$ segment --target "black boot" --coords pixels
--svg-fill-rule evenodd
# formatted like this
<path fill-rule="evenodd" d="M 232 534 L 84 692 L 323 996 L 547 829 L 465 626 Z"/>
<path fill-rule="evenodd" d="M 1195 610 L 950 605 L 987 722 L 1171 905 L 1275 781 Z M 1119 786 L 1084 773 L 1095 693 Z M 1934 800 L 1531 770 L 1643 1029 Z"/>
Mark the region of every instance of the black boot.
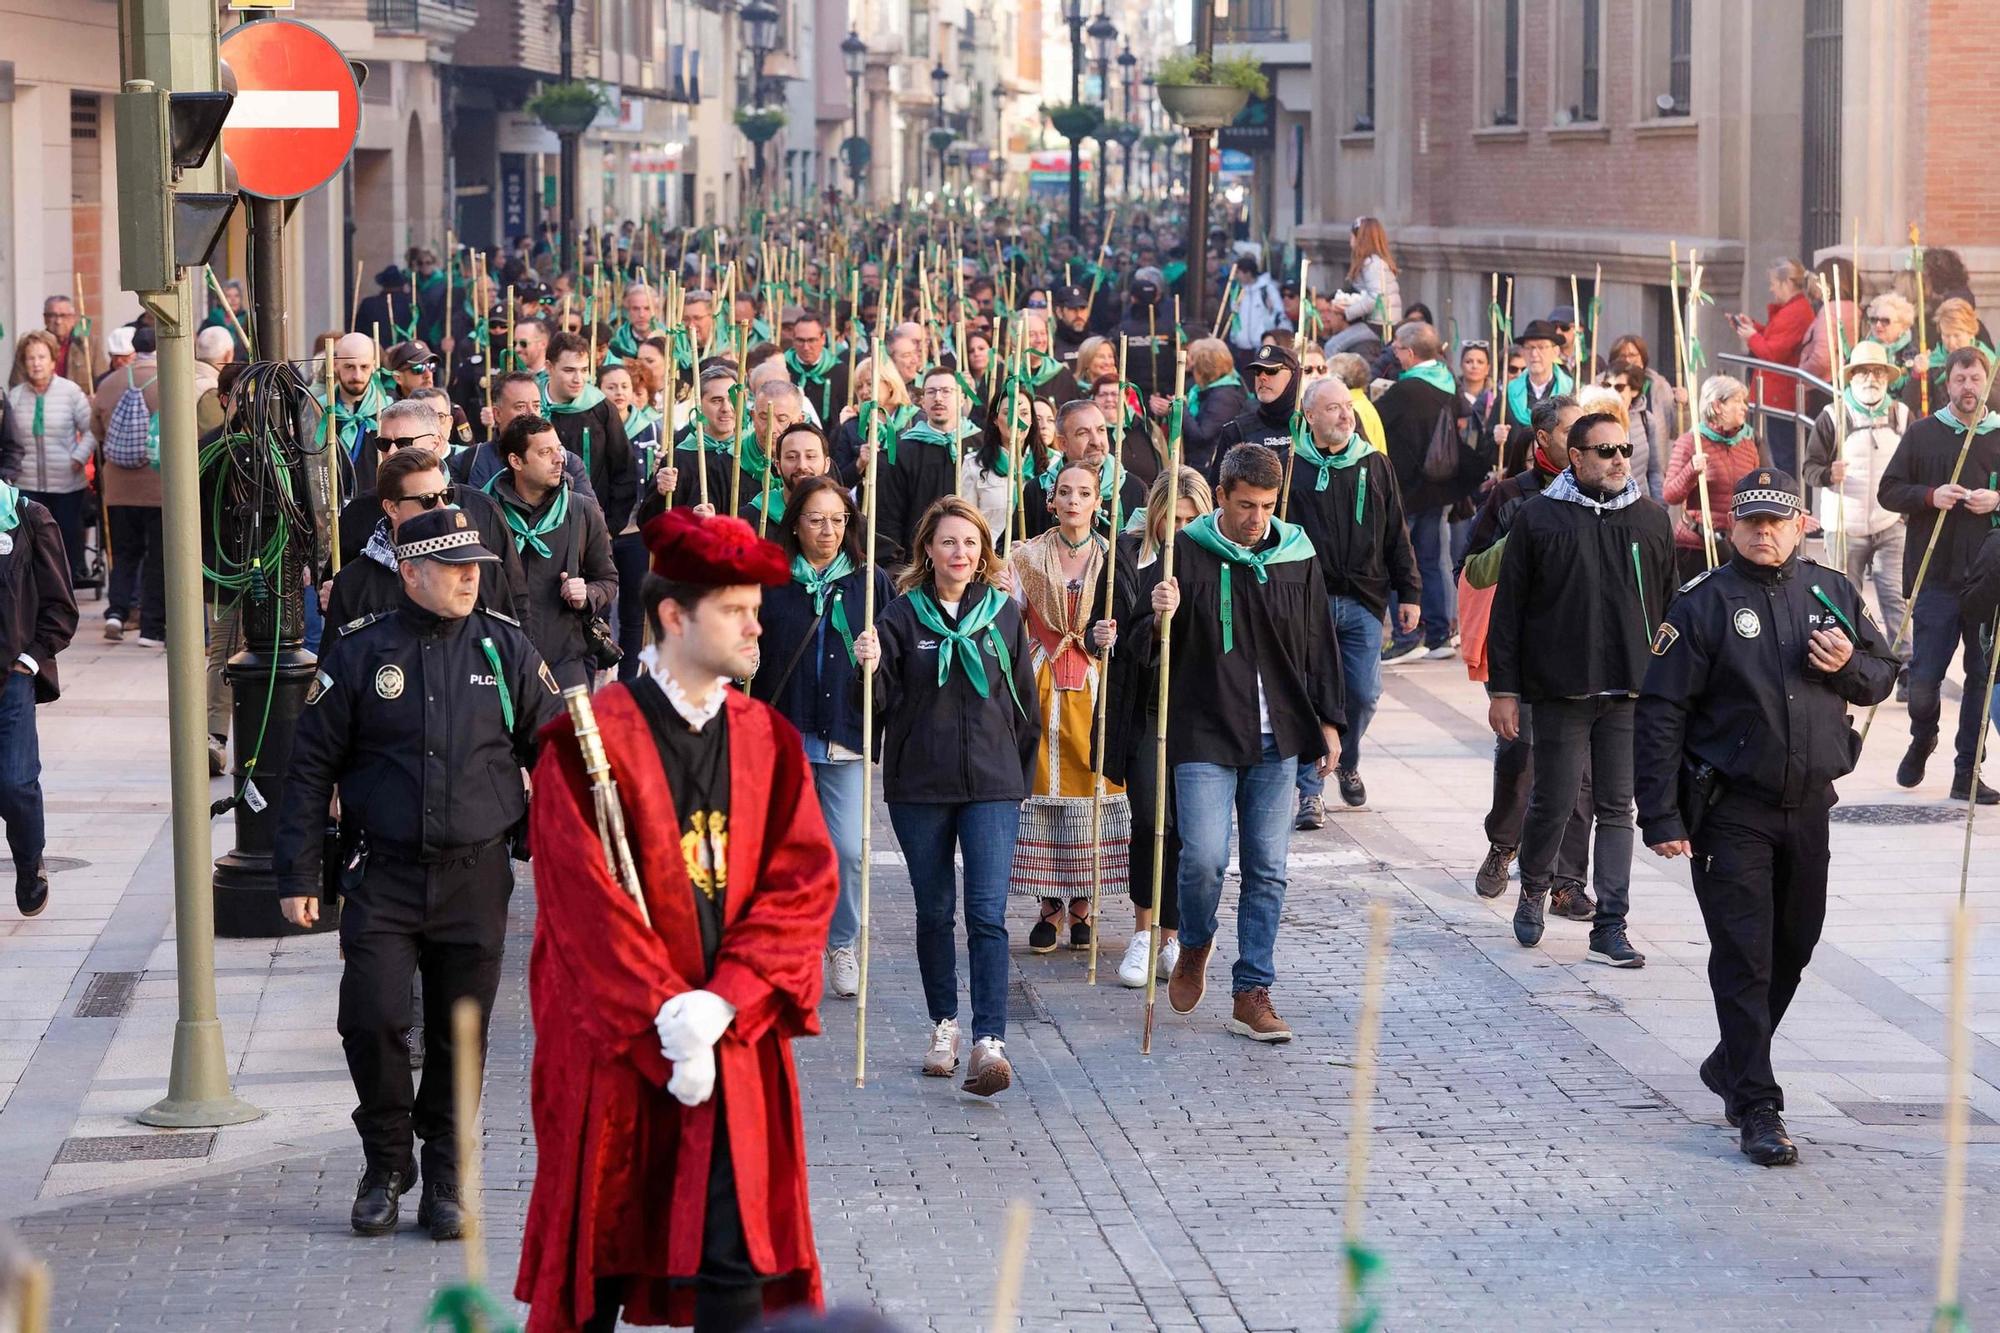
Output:
<path fill-rule="evenodd" d="M 427 1177 L 420 1198 L 417 1220 L 419 1226 L 427 1227 L 433 1240 L 440 1241 L 459 1239 L 464 1233 L 464 1219 L 456 1182 L 437 1183 Z"/>
<path fill-rule="evenodd" d="M 1955 774 L 1949 795 L 1951 800 L 1962 801 L 1973 799 L 1974 793 L 1974 782 L 1971 774 L 1967 773 Z M 1991 805 L 2000 804 L 2000 793 L 1982 780 L 1977 783 L 1977 805 Z"/>
<path fill-rule="evenodd" d="M 1927 759 L 1936 748 L 1938 737 L 1934 734 L 1913 737 L 1910 745 L 1899 765 L 1895 777 L 1897 784 L 1906 789 L 1920 785 L 1923 779 Z"/>
<path fill-rule="evenodd" d="M 16 891 L 17 907 L 23 917 L 33 917 L 41 913 L 46 907 L 49 891 L 48 878 L 45 863 L 38 859 L 31 869 L 23 869 L 16 865 Z"/>
<path fill-rule="evenodd" d="M 1771 1102 L 1760 1102 L 1750 1108 L 1742 1120 L 1740 1151 L 1758 1165 L 1769 1167 L 1794 1164 L 1798 1159 L 1797 1149 L 1789 1137 L 1776 1105 Z"/>
<path fill-rule="evenodd" d="M 351 1227 L 358 1234 L 369 1236 L 385 1235 L 393 1231 L 399 1222 L 400 1198 L 410 1186 L 409 1174 L 401 1170 L 384 1170 L 371 1167 L 363 1174 L 350 1216 Z"/>

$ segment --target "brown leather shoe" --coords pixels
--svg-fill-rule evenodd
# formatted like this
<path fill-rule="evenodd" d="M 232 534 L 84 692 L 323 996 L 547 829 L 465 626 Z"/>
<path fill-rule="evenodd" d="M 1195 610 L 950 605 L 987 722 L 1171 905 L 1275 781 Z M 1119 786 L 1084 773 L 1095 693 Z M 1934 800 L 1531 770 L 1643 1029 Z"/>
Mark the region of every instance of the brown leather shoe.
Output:
<path fill-rule="evenodd" d="M 1168 987 L 1168 1001 L 1174 1012 L 1185 1015 L 1193 1012 L 1204 996 L 1206 984 L 1206 969 L 1214 947 L 1212 942 L 1208 945 L 1197 947 L 1183 945 L 1180 957 L 1171 974 Z"/>
<path fill-rule="evenodd" d="M 1228 1030 L 1256 1041 L 1270 1043 L 1289 1042 L 1293 1034 L 1283 1020 L 1275 1013 L 1268 989 L 1260 987 L 1234 994 L 1233 1016 L 1227 1024 Z"/>

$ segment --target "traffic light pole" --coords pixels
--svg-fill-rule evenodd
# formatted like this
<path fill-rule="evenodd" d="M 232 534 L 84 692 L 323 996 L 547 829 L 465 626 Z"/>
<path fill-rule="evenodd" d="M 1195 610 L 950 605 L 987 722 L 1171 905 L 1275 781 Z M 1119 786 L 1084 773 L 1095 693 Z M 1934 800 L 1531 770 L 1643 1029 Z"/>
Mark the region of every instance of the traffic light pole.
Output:
<path fill-rule="evenodd" d="M 138 296 L 154 317 L 157 342 L 165 577 L 178 996 L 179 1007 L 166 1097 L 137 1116 L 142 1123 L 168 1127 L 213 1127 L 247 1122 L 263 1112 L 232 1095 L 215 993 L 204 634 L 194 363 L 194 297 L 186 269 L 175 268 L 167 285 L 149 281 Z M 170 91 L 213 91 L 218 87 L 216 8 L 206 0 L 120 0 L 122 76 Z M 168 257 L 173 254 L 172 173 L 119 171 L 120 208 L 157 219 Z M 186 172 L 190 186 L 220 187 L 221 154 L 212 150 L 205 165 Z"/>

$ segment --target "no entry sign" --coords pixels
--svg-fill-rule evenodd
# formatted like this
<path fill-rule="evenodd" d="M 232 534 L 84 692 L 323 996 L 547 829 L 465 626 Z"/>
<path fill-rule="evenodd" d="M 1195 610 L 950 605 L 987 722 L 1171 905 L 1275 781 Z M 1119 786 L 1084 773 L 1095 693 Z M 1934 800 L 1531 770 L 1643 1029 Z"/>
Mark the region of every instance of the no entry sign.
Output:
<path fill-rule="evenodd" d="M 222 133 L 222 147 L 235 169 L 240 191 L 265 198 L 288 199 L 303 196 L 327 183 L 348 160 L 357 138 L 360 110 L 359 89 L 344 54 L 313 27 L 288 19 L 267 19 L 238 26 L 221 39 L 220 54 L 235 76 L 238 92 Z"/>

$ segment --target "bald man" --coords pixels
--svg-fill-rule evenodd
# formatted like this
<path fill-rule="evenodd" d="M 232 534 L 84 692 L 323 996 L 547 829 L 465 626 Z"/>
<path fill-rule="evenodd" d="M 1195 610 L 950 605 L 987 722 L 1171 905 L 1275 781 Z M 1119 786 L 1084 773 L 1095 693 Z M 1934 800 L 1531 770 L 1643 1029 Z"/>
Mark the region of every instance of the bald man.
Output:
<path fill-rule="evenodd" d="M 372 448 L 378 414 L 393 400 L 380 386 L 376 378 L 378 352 L 374 341 L 366 334 L 350 333 L 338 338 L 333 349 L 335 391 L 333 407 L 336 428 L 343 447 L 351 460 L 359 461 L 364 451 Z M 325 390 L 321 387 L 315 395 L 324 406 Z"/>

